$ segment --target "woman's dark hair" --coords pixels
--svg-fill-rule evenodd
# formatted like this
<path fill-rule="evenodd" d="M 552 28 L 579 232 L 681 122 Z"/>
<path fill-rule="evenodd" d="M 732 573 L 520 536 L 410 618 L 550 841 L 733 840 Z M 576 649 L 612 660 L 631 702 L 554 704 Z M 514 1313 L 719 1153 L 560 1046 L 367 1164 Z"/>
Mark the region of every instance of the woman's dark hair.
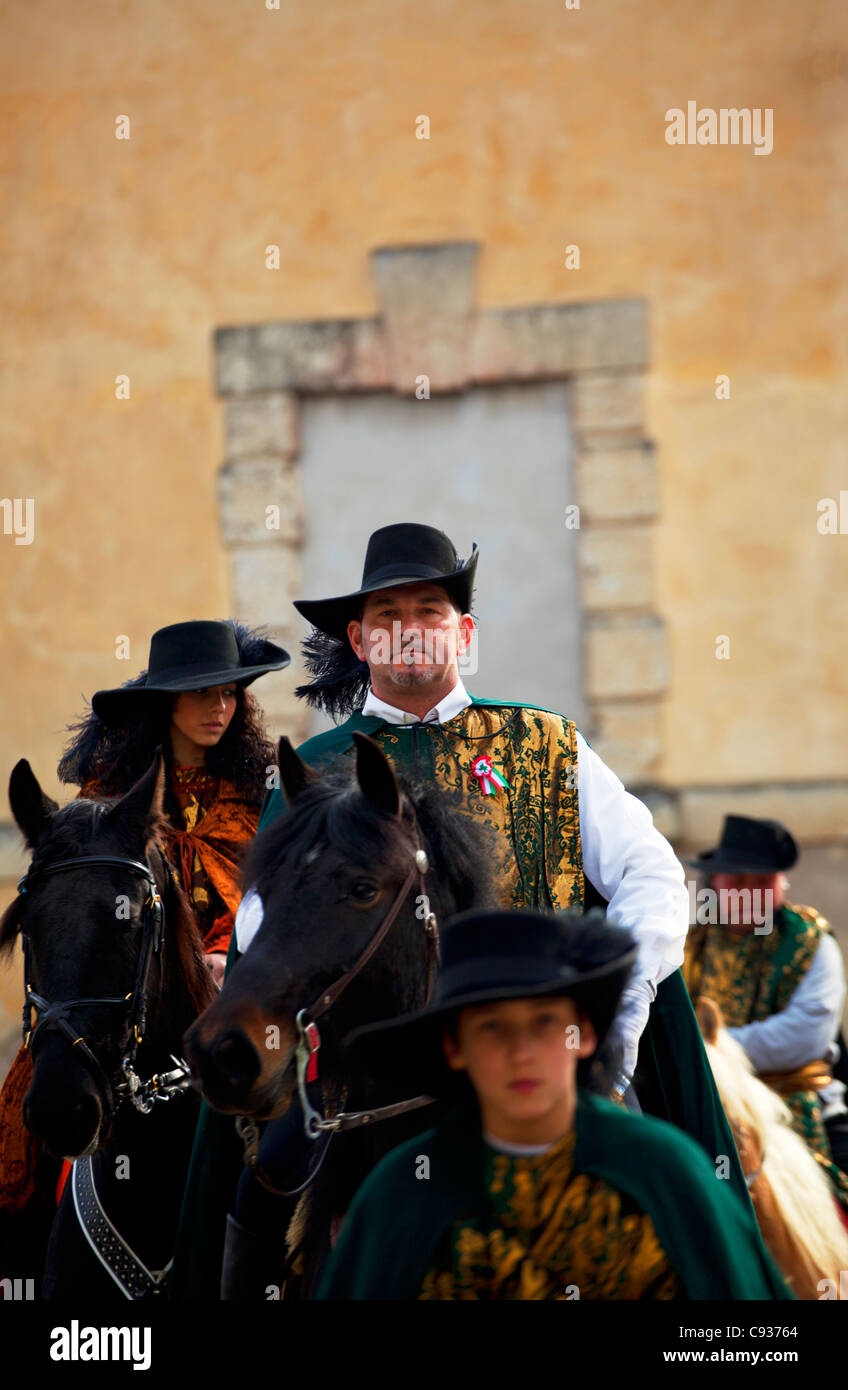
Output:
<path fill-rule="evenodd" d="M 83 718 L 67 727 L 72 736 L 58 765 L 58 780 L 80 786 L 91 779 L 95 780 L 99 797 L 123 796 L 151 765 L 157 747 L 162 747 L 168 772 L 173 764 L 170 737 L 171 713 L 177 694 L 150 692 L 144 699 L 139 714 L 129 723 L 106 726 L 91 709 Z M 237 705 L 231 722 L 218 743 L 206 751 L 205 769 L 231 782 L 250 801 L 261 802 L 267 789 L 268 768 L 277 764 L 277 753 L 266 735 L 261 707 L 248 689 L 234 681 Z M 245 655 L 258 634 L 234 623 L 244 665 L 250 664 Z M 169 776 L 166 780 L 165 809 L 169 819 L 179 822 L 178 807 L 173 803 Z M 125 688 L 143 687 L 147 672 L 126 683 Z"/>

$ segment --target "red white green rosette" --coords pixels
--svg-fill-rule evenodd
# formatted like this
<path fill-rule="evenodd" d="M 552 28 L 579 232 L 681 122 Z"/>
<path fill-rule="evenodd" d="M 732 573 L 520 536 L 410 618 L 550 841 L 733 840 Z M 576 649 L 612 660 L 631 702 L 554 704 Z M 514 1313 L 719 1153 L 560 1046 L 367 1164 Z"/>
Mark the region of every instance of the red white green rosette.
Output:
<path fill-rule="evenodd" d="M 498 788 L 507 789 L 509 784 L 503 774 L 494 767 L 490 759 L 485 755 L 479 755 L 472 764 L 471 769 L 472 773 L 478 780 L 484 795 L 495 795 Z"/>

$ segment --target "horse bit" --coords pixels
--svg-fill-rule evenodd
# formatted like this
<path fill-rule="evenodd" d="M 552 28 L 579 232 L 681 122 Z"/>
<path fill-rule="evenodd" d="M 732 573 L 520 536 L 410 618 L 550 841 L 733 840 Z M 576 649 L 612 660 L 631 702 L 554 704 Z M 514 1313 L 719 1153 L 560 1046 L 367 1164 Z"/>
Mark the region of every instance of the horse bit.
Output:
<path fill-rule="evenodd" d="M 421 895 L 428 908 L 423 924 L 428 946 L 428 977 L 426 1003 L 430 1000 L 440 953 L 438 924 L 424 889 L 425 875 L 430 867 L 426 851 L 417 847 L 414 857 L 414 864 L 399 890 L 386 916 L 356 962 L 307 1008 L 299 1010 L 296 1016 L 298 1039 L 296 1050 L 297 1089 L 304 1116 L 304 1127 L 307 1138 L 315 1141 L 323 1131 L 341 1132 L 390 1118 L 433 1103 L 433 1097 L 419 1096 L 370 1110 L 340 1113 L 325 1119 L 310 1103 L 307 1092 L 307 1082 L 315 1078 L 309 1074 L 312 1069 L 317 1077 L 317 1054 L 322 1042 L 316 1021 L 329 1010 L 360 971 L 374 955 L 386 937 L 417 877 Z M 236 1129 L 245 1146 L 244 1163 L 253 1170 L 264 1187 L 278 1195 L 292 1195 L 276 1188 L 258 1161 L 259 1127 L 251 1116 L 239 1116 L 236 1120 Z"/>
<path fill-rule="evenodd" d="M 133 990 L 125 996 L 85 998 L 52 1003 L 33 990 L 30 980 L 31 963 L 29 938 L 21 927 L 24 956 L 25 1000 L 23 1010 L 23 1039 L 25 1048 L 31 1050 L 40 1030 L 56 1029 L 81 1055 L 106 1097 L 110 1084 L 101 1064 L 81 1034 L 76 1034 L 68 1019 L 69 1011 L 75 1008 L 94 1006 L 121 1006 L 128 1012 L 129 1043 L 119 1065 L 124 1080 L 112 1088 L 119 1104 L 126 1096 L 138 1111 L 149 1114 L 155 1100 L 169 1101 L 190 1086 L 188 1065 L 172 1055 L 174 1070 L 152 1076 L 144 1083 L 134 1069 L 136 1054 L 144 1035 L 147 1008 L 146 991 L 151 962 L 162 948 L 164 908 L 155 878 L 149 865 L 132 859 L 105 855 L 92 855 L 60 860 L 39 868 L 31 868 L 18 884 L 19 902 L 17 919 L 20 924 L 26 905 L 26 896 L 34 880 L 84 866 L 119 867 L 142 878 L 146 882 L 147 892 L 142 911 L 143 938 Z M 31 1020 L 32 1007 L 39 1016 L 33 1028 Z"/>

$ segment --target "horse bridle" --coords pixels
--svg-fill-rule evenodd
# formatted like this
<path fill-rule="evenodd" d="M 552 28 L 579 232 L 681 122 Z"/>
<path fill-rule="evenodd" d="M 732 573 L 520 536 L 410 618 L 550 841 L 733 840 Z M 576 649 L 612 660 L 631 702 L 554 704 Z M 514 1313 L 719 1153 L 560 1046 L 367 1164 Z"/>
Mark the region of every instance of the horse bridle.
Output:
<path fill-rule="evenodd" d="M 305 1133 L 310 1140 L 317 1140 L 324 1131 L 339 1132 L 388 1119 L 432 1103 L 433 1097 L 420 1095 L 403 1101 L 365 1111 L 341 1112 L 329 1118 L 322 1116 L 310 1103 L 307 1091 L 310 1067 L 315 1067 L 321 1042 L 317 1020 L 327 1013 L 382 944 L 395 921 L 417 877 L 422 897 L 428 909 L 423 919 L 428 951 L 426 1004 L 430 1002 L 440 955 L 438 922 L 424 890 L 429 864 L 427 852 L 418 846 L 414 855 L 414 864 L 398 891 L 386 916 L 369 942 L 352 966 L 314 1000 L 310 1007 L 299 1010 L 296 1016 L 298 1039 L 296 1050 L 297 1087 L 303 1112 Z M 276 1187 L 258 1161 L 259 1128 L 252 1117 L 241 1116 L 236 1119 L 236 1128 L 245 1146 L 244 1163 L 253 1170 L 263 1186 L 276 1195 L 287 1196 L 293 1195 Z M 317 1167 L 310 1176 L 310 1183 L 317 1172 Z"/>
<path fill-rule="evenodd" d="M 112 855 L 82 855 L 31 868 L 18 884 L 17 921 L 20 927 L 24 956 L 24 976 L 23 1039 L 25 1048 L 31 1051 L 39 1035 L 50 1030 L 59 1032 L 84 1061 L 106 1100 L 111 1089 L 119 1102 L 127 1095 L 136 1109 L 148 1114 L 155 1099 L 166 1100 L 188 1087 L 188 1067 L 173 1057 L 177 1070 L 157 1075 L 144 1084 L 133 1069 L 137 1050 L 143 1039 L 147 1020 L 147 987 L 152 961 L 163 949 L 164 907 L 156 879 L 149 863 Z M 27 895 L 36 881 L 57 873 L 78 869 L 83 866 L 116 867 L 144 879 L 147 891 L 142 910 L 142 940 L 133 988 L 126 996 L 93 997 L 51 1002 L 33 990 L 31 982 L 31 952 L 29 938 L 22 927 Z M 121 1007 L 128 1013 L 129 1041 L 119 1065 L 123 1080 L 112 1086 L 100 1062 L 83 1036 L 76 1032 L 69 1019 L 70 1010 L 93 1006 Z M 36 1010 L 36 1024 L 32 1026 L 32 1008 Z"/>
<path fill-rule="evenodd" d="M 342 1113 L 328 1120 L 315 1111 L 309 1101 L 306 1089 L 307 1072 L 321 1045 L 317 1022 L 336 1002 L 352 981 L 378 950 L 392 926 L 417 877 L 419 881 L 420 895 L 429 907 L 423 923 L 428 949 L 428 977 L 426 1003 L 430 999 L 439 957 L 439 937 L 437 919 L 430 909 L 424 886 L 429 864 L 427 853 L 420 847 L 415 850 L 413 866 L 398 892 L 388 913 L 372 938 L 353 965 L 313 1002 L 309 1008 L 300 1010 L 295 1018 L 299 1037 L 296 1051 L 297 1083 L 304 1114 L 304 1125 L 307 1136 L 315 1140 L 324 1129 L 343 1130 L 401 1113 L 429 1102 L 429 1098 L 418 1097 L 373 1111 Z"/>

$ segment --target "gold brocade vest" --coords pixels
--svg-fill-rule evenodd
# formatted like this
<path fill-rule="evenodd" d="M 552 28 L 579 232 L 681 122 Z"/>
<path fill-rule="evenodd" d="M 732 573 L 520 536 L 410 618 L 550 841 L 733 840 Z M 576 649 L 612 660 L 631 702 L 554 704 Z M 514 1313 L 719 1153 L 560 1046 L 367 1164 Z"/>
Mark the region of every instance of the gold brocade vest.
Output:
<path fill-rule="evenodd" d="M 561 909 L 583 903 L 584 891 L 577 780 L 576 726 L 563 716 L 535 708 L 473 704 L 443 724 L 411 727 L 386 725 L 371 734 L 393 764 L 436 782 L 446 793 L 456 795 L 465 813 L 496 831 L 495 857 L 491 866 L 504 908 L 530 907 Z M 490 778 L 491 793 L 471 767 L 482 754 L 507 783 L 506 789 Z"/>
<path fill-rule="evenodd" d="M 720 925 L 696 925 L 690 929 L 685 946 L 684 979 L 693 1002 L 703 995 L 712 998 L 721 1008 L 725 1025 L 730 1028 L 764 1020 L 785 1008 L 811 964 L 823 934 L 829 930 L 828 922 L 812 908 L 785 903 L 774 915 L 771 932 L 760 935 L 749 933 L 741 937 Z"/>

